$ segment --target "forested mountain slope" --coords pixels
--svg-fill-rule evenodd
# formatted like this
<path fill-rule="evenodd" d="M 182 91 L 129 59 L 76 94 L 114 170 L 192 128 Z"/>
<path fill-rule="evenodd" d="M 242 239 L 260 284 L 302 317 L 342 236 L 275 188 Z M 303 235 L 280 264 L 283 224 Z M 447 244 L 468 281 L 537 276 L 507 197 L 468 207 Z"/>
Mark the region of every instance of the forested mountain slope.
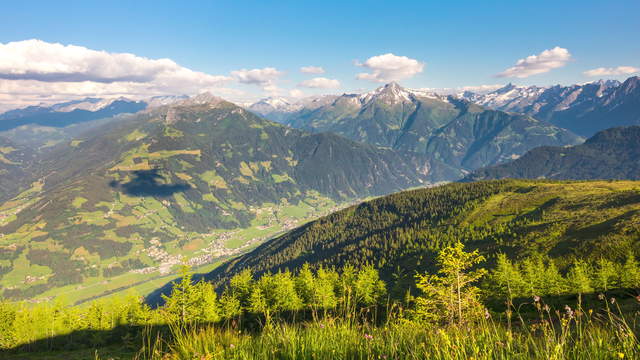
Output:
<path fill-rule="evenodd" d="M 625 181 L 613 182 L 561 182 L 526 180 L 502 180 L 471 183 L 455 183 L 437 187 L 403 192 L 366 202 L 340 211 L 303 226 L 264 244 L 253 251 L 229 262 L 206 276 L 213 281 L 224 280 L 244 269 L 250 269 L 256 272 L 275 271 L 282 269 L 299 269 L 305 262 L 315 266 L 333 266 L 374 264 L 389 279 L 404 279 L 411 281 L 414 273 L 432 270 L 436 251 L 460 239 L 470 249 L 479 249 L 493 262 L 496 254 L 503 252 L 515 259 L 537 254 L 554 258 L 560 269 L 565 271 L 574 259 L 593 260 L 601 257 L 621 262 L 629 250 L 638 253 L 640 237 L 640 182 Z"/>
<path fill-rule="evenodd" d="M 27 167 L 34 159 L 34 153 L 28 148 L 21 146 L 6 138 L 0 136 L 0 201 L 5 200 L 9 197 L 22 186 L 29 184 L 24 182 L 28 177 Z"/>
<path fill-rule="evenodd" d="M 531 150 L 519 159 L 503 164 L 477 170 L 466 177 L 464 181 L 469 181 L 489 179 L 512 178 L 576 179 L 580 180 L 597 179 L 617 179 L 640 180 L 640 126 L 631 126 L 608 129 L 600 132 L 582 144 L 571 147 L 542 147 Z"/>

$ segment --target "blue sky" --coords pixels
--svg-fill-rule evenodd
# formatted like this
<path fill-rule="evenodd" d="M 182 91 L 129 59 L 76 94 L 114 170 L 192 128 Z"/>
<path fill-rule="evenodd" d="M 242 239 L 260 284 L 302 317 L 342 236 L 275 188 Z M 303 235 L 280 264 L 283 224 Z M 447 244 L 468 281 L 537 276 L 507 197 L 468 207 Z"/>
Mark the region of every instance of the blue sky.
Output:
<path fill-rule="evenodd" d="M 508 83 L 548 85 L 592 81 L 599 76 L 585 76 L 584 71 L 600 68 L 640 67 L 640 22 L 636 19 L 640 10 L 640 1 L 460 1 L 456 2 L 426 1 L 391 2 L 387 1 L 192 1 L 186 4 L 175 1 L 70 1 L 60 2 L 44 1 L 10 2 L 3 4 L 0 38 L 2 44 L 30 39 L 116 53 L 129 53 L 149 59 L 169 58 L 184 68 L 207 74 L 232 77 L 223 87 L 240 91 L 221 95 L 250 98 L 268 95 L 265 84 L 239 80 L 231 71 L 272 68 L 279 72 L 270 89 L 286 96 L 295 88 L 306 94 L 325 92 L 346 92 L 374 88 L 380 84 L 370 79 L 355 79 L 358 73 L 374 72 L 376 67 L 358 66 L 372 57 L 388 53 L 414 60 L 423 65 L 422 71 L 400 75 L 380 76 L 379 80 L 394 79 L 407 86 L 418 88 L 446 88 Z M 559 65 L 548 71 L 524 77 L 495 77 L 524 58 L 557 47 L 567 50 Z M 339 81 L 340 87 L 312 89 L 299 85 L 315 76 Z M 618 74 L 598 77 L 624 79 L 634 72 L 626 68 L 617 72 L 612 70 L 599 72 Z M 299 71 L 302 66 L 318 66 L 324 68 L 324 74 L 306 74 Z"/>

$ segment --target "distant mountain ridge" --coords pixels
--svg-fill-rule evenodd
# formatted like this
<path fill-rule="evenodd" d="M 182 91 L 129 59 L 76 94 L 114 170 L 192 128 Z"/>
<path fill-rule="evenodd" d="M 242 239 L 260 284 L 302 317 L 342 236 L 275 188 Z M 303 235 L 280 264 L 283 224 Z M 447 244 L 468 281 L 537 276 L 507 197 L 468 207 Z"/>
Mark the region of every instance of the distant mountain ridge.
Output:
<path fill-rule="evenodd" d="M 0 131 L 5 131 L 26 125 L 35 125 L 53 127 L 64 127 L 72 124 L 105 118 L 124 113 L 134 113 L 145 109 L 148 105 L 144 102 L 138 101 L 134 101 L 122 98 L 110 100 L 94 99 L 89 98 L 81 102 L 71 102 L 63 103 L 47 107 L 36 106 L 17 110 L 13 110 L 0 115 Z"/>
<path fill-rule="evenodd" d="M 166 105 L 189 98 L 185 96 L 155 96 L 142 100 L 136 101 L 122 97 L 118 98 L 88 98 L 60 103 L 47 106 L 29 106 L 24 108 L 11 110 L 0 114 L 0 135 L 12 139 L 17 144 L 29 147 L 36 151 L 43 148 L 48 148 L 53 145 L 68 141 L 90 130 L 101 126 L 107 123 L 122 120 L 124 116 L 150 108 Z"/>
<path fill-rule="evenodd" d="M 621 84 L 618 80 L 600 80 L 584 84 L 567 86 L 556 85 L 547 87 L 534 86 L 517 86 L 510 83 L 499 89 L 485 94 L 480 94 L 468 91 L 458 94 L 457 96 L 483 106 L 504 111 L 521 113 L 533 116 L 538 115 L 542 118 L 546 118 L 545 114 L 555 111 L 564 110 L 573 105 L 590 100 L 594 97 L 603 97 Z"/>
<path fill-rule="evenodd" d="M 251 111 L 272 121 L 275 121 L 281 123 L 286 123 L 289 117 L 297 112 L 315 109 L 334 100 L 338 97 L 334 95 L 322 95 L 324 96 L 310 97 L 299 99 L 293 99 L 281 97 L 268 97 L 246 106 L 247 110 Z"/>
<path fill-rule="evenodd" d="M 317 132 L 333 132 L 353 140 L 395 150 L 424 154 L 462 172 L 497 163 L 519 156 L 533 147 L 544 145 L 563 145 L 580 143 L 582 139 L 571 132 L 548 123 L 527 116 L 486 109 L 470 102 L 451 96 L 445 96 L 427 91 L 406 89 L 394 82 L 362 94 L 345 94 L 322 106 L 312 109 L 304 109 L 291 114 L 286 122 L 291 127 Z"/>
<path fill-rule="evenodd" d="M 527 87 L 517 86 L 510 84 L 489 94 L 477 94 L 469 92 L 462 93 L 458 96 L 474 103 L 503 111 L 522 113 L 570 130 L 582 136 L 591 136 L 598 131 L 618 126 L 640 125 L 640 78 L 636 76 L 629 78 L 621 83 L 615 80 L 603 80 L 579 85 L 543 87 L 531 86 Z"/>
<path fill-rule="evenodd" d="M 595 179 L 617 179 L 640 180 L 640 126 L 613 128 L 599 132 L 584 143 L 573 147 L 540 147 L 531 150 L 520 158 L 511 162 L 477 170 L 466 177 L 464 181 L 471 181 L 506 178 L 532 178 L 588 180 Z"/>

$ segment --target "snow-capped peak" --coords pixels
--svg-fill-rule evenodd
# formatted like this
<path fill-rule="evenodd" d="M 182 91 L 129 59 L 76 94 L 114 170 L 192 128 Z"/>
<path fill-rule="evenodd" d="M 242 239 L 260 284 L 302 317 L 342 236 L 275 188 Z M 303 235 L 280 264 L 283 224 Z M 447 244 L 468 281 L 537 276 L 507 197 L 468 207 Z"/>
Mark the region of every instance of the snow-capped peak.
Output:
<path fill-rule="evenodd" d="M 294 112 L 302 108 L 302 105 L 289 100 L 283 97 L 270 97 L 259 100 L 259 101 L 248 106 L 250 110 L 263 115 L 269 114 L 274 112 L 285 113 L 289 113 Z"/>
<path fill-rule="evenodd" d="M 424 97 L 445 100 L 442 97 L 430 91 L 418 89 L 409 89 L 401 86 L 395 82 L 391 82 L 372 91 L 359 95 L 358 99 L 363 105 L 375 100 L 381 101 L 387 104 L 396 104 L 406 102 L 412 102 L 416 100 L 416 97 Z"/>
<path fill-rule="evenodd" d="M 204 92 L 184 100 L 176 102 L 175 105 L 204 105 L 208 104 L 213 106 L 225 101 L 225 100 L 208 92 Z"/>
<path fill-rule="evenodd" d="M 268 105 L 275 109 L 280 110 L 285 110 L 292 106 L 292 102 L 282 97 L 269 97 L 260 100 L 255 104 L 263 104 Z"/>
<path fill-rule="evenodd" d="M 358 97 L 361 103 L 365 104 L 370 102 L 375 99 L 380 100 L 386 103 L 397 103 L 405 101 L 410 102 L 412 94 L 408 91 L 395 82 L 392 82 L 385 85 L 381 86 L 377 88 L 372 91 L 362 94 Z"/>

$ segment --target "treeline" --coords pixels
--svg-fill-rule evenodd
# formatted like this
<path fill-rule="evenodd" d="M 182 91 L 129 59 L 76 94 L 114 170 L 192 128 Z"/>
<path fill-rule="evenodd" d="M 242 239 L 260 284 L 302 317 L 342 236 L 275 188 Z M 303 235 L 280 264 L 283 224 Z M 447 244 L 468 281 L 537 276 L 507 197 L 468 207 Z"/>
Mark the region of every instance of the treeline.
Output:
<path fill-rule="evenodd" d="M 348 319 L 362 318 L 376 322 L 376 316 L 420 322 L 441 323 L 456 323 L 471 322 L 490 313 L 484 304 L 489 300 L 574 294 L 583 294 L 620 288 L 640 288 L 640 268 L 634 254 L 629 254 L 623 263 L 613 263 L 604 259 L 591 263 L 577 260 L 566 274 L 562 274 L 550 259 L 534 256 L 515 263 L 504 254 L 498 255 L 496 268 L 489 272 L 483 268 L 484 258 L 477 250 L 466 252 L 463 243 L 459 242 L 442 250 L 436 257 L 437 272 L 430 274 L 416 274 L 414 284 L 417 289 L 412 295 L 407 287 L 407 296 L 400 300 L 390 298 L 387 289 L 395 284 L 388 284 L 381 280 L 378 270 L 371 266 L 358 267 L 346 266 L 339 270 L 321 267 L 314 271 L 306 264 L 295 274 L 288 271 L 264 274 L 256 278 L 248 269 L 234 276 L 219 294 L 215 291 L 214 284 L 204 281 L 194 282 L 188 267 L 183 267 L 181 279 L 174 284 L 171 294 L 164 297 L 164 304 L 153 310 L 138 296 L 115 297 L 80 306 L 69 307 L 60 302 L 49 304 L 35 304 L 0 302 L 0 349 L 9 349 L 55 337 L 68 336 L 66 346 L 99 346 L 124 339 L 139 339 L 142 327 L 157 327 L 174 324 L 199 324 L 224 323 L 228 326 L 261 329 L 275 323 L 305 321 L 333 318 Z M 126 329 L 114 336 L 112 329 Z"/>
<path fill-rule="evenodd" d="M 157 309 L 152 309 L 138 296 L 115 297 L 79 306 L 66 306 L 60 302 L 52 304 L 37 304 L 0 302 L 0 349 L 8 349 L 24 344 L 34 343 L 38 340 L 85 331 L 92 331 L 89 337 L 80 336 L 72 337 L 73 346 L 85 345 L 100 346 L 114 340 L 107 331 L 119 327 L 159 326 L 169 324 L 201 324 L 235 320 L 250 322 L 255 327 L 263 327 L 269 324 L 277 317 L 293 314 L 308 318 L 328 314 L 346 314 L 384 303 L 387 285 L 379 278 L 378 271 L 371 267 L 358 268 L 346 267 L 340 271 L 322 268 L 315 271 L 305 267 L 295 275 L 289 272 L 266 274 L 256 279 L 249 271 L 242 272 L 231 279 L 227 288 L 218 296 L 212 284 L 204 281 L 193 283 L 191 274 L 185 266 L 180 281 L 174 284 L 171 295 L 164 297 L 165 303 Z"/>
<path fill-rule="evenodd" d="M 603 292 L 618 288 L 640 288 L 640 268 L 637 258 L 630 251 L 623 263 L 618 263 L 602 258 L 593 262 L 589 262 L 582 260 L 575 260 L 567 272 L 561 273 L 553 260 L 539 255 L 533 256 L 518 262 L 513 262 L 504 254 L 498 255 L 496 266 L 485 283 L 486 294 L 495 298 L 510 298 L 573 294 L 585 294 L 595 292 Z"/>

